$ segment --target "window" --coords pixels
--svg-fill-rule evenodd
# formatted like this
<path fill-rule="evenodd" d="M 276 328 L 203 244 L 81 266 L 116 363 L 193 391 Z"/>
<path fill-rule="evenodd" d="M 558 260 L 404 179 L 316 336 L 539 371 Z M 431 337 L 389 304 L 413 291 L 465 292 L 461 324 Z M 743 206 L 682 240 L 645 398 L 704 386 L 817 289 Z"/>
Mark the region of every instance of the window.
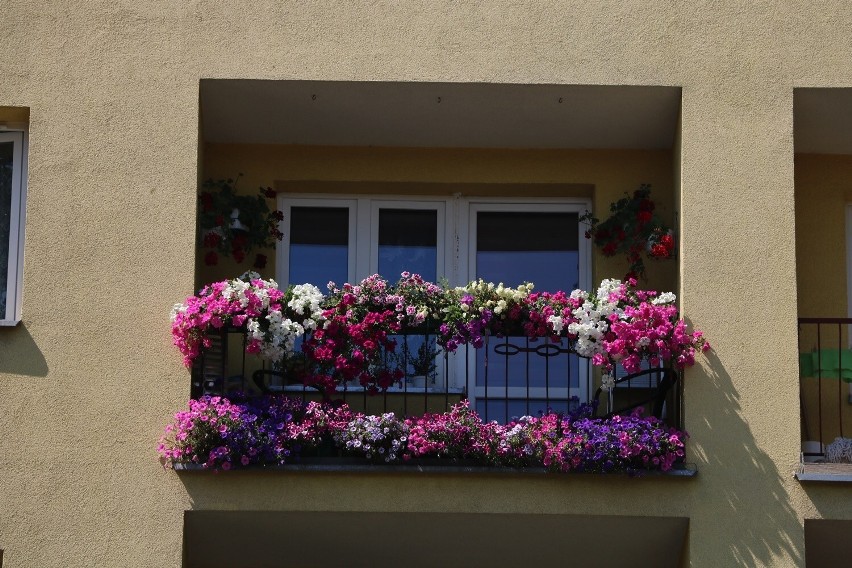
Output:
<path fill-rule="evenodd" d="M 591 205 L 583 200 L 473 198 L 455 197 L 315 196 L 284 194 L 279 196 L 279 209 L 284 213 L 282 245 L 278 247 L 278 279 L 283 285 L 310 282 L 324 290 L 327 282 L 357 281 L 377 272 L 393 282 L 403 270 L 420 274 L 429 281 L 446 280 L 456 286 L 478 278 L 513 286 L 532 281 L 539 291 L 571 290 L 590 286 L 591 259 L 587 240 L 583 238 L 578 216 Z M 530 342 L 521 336 L 498 339 L 493 337 L 485 348 L 451 358 L 446 378 L 440 373 L 436 385 L 466 392 L 474 408 L 488 419 L 502 420 L 551 408 L 566 411 L 572 397 L 587 398 L 588 368 L 574 355 L 568 355 L 546 341 Z"/>
<path fill-rule="evenodd" d="M 0 273 L 2 280 L 0 287 L 0 325 L 14 325 L 21 320 L 21 293 L 26 175 L 26 134 L 21 131 L 0 131 Z"/>

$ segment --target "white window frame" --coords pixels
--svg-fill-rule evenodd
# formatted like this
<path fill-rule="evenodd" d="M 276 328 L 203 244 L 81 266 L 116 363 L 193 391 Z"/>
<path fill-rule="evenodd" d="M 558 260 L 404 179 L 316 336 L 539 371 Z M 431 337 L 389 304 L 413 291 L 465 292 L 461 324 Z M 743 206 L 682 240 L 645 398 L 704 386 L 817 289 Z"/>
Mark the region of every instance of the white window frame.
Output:
<path fill-rule="evenodd" d="M 21 130 L 1 130 L 0 135 L 0 143 L 13 142 L 13 164 L 12 187 L 10 207 L 10 222 L 8 260 L 8 268 L 6 278 L 6 312 L 0 315 L 0 326 L 13 326 L 21 322 L 22 302 L 22 286 L 24 247 L 24 234 L 26 205 L 28 132 Z"/>
<path fill-rule="evenodd" d="M 438 211 L 438 259 L 437 274 L 446 278 L 451 285 L 464 285 L 475 277 L 476 214 L 481 211 L 548 212 L 576 213 L 581 215 L 592 207 L 591 200 L 579 198 L 521 198 L 445 196 L 429 196 L 278 193 L 278 207 L 285 215 L 280 227 L 284 237 L 276 252 L 277 267 L 276 276 L 283 286 L 302 283 L 289 281 L 289 220 L 291 207 L 349 207 L 349 282 L 356 282 L 378 271 L 378 221 L 380 209 L 433 209 Z M 476 397 L 484 395 L 484 387 L 476 387 L 476 370 L 475 353 L 468 357 L 450 356 L 451 375 L 448 388 L 456 392 L 466 389 L 471 405 L 475 405 Z M 579 287 L 587 290 L 591 288 L 592 270 L 592 253 L 590 241 L 584 238 L 582 224 L 578 222 Z M 581 363 L 579 367 L 579 386 L 575 388 L 549 388 L 550 399 L 566 399 L 577 394 L 583 401 L 588 398 L 589 366 Z M 489 399 L 500 400 L 505 397 L 506 387 L 489 387 Z M 526 398 L 526 387 L 509 387 L 509 398 Z M 530 398 L 546 398 L 543 387 L 530 390 Z M 382 275 L 393 282 L 399 275 Z M 473 384 L 466 384 L 466 375 Z"/>
<path fill-rule="evenodd" d="M 279 194 L 278 199 L 278 209 L 284 214 L 284 220 L 280 222 L 279 228 L 284 234 L 280 245 L 276 247 L 276 278 L 285 289 L 288 284 L 302 284 L 302 282 L 290 282 L 289 275 L 290 253 L 290 234 L 288 221 L 291 217 L 293 207 L 310 207 L 345 208 L 349 209 L 348 237 L 350 245 L 356 242 L 358 211 L 358 199 L 298 197 L 292 197 Z M 350 246 L 348 253 L 348 282 L 356 280 L 357 251 L 356 247 Z M 316 283 L 322 290 L 325 283 Z"/>

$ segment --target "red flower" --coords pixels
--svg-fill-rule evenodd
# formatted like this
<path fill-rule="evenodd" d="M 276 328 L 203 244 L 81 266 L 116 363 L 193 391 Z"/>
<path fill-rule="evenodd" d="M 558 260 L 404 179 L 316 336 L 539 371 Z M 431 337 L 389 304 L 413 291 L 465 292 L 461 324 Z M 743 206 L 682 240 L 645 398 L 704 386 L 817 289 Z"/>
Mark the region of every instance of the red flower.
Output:
<path fill-rule="evenodd" d="M 668 249 L 673 251 L 674 245 L 674 241 L 673 236 L 669 234 L 664 234 L 660 239 L 660 243 Z"/>
<path fill-rule="evenodd" d="M 204 237 L 203 243 L 205 247 L 215 248 L 221 241 L 221 237 L 218 233 L 214 232 L 208 232 Z"/>
<path fill-rule="evenodd" d="M 257 254 L 254 264 L 255 268 L 261 269 L 265 268 L 268 260 L 266 255 L 262 254 Z"/>
<path fill-rule="evenodd" d="M 236 233 L 233 239 L 233 244 L 235 249 L 244 247 L 248 240 L 246 234 L 242 233 Z"/>
<path fill-rule="evenodd" d="M 212 196 L 207 192 L 203 192 L 201 195 L 202 211 L 206 212 L 211 210 L 213 206 L 212 200 Z"/>
<path fill-rule="evenodd" d="M 223 215 L 219 215 L 215 217 L 215 222 L 217 226 L 221 226 L 224 225 L 225 221 L 224 217 Z"/>
<path fill-rule="evenodd" d="M 653 217 L 653 215 L 650 211 L 646 210 L 640 210 L 637 214 L 637 221 L 642 224 L 647 223 L 651 221 Z"/>
<path fill-rule="evenodd" d="M 234 248 L 232 251 L 232 255 L 234 259 L 237 263 L 242 263 L 245 258 L 245 252 L 240 248 Z"/>
<path fill-rule="evenodd" d="M 218 254 L 214 251 L 210 251 L 204 256 L 204 261 L 206 265 L 211 266 L 218 264 Z"/>
<path fill-rule="evenodd" d="M 281 221 L 284 219 L 284 213 L 279 210 L 275 210 L 272 215 L 276 220 Z"/>
<path fill-rule="evenodd" d="M 651 256 L 658 258 L 667 258 L 669 255 L 669 249 L 662 244 L 656 244 L 651 247 Z"/>
<path fill-rule="evenodd" d="M 610 256 L 614 255 L 616 251 L 617 245 L 615 242 L 609 242 L 608 244 L 603 247 L 603 251 L 602 251 L 605 256 Z"/>
<path fill-rule="evenodd" d="M 265 197 L 272 199 L 276 198 L 277 194 L 277 192 L 270 187 L 266 187 L 268 188 L 261 188 L 261 191 Z"/>

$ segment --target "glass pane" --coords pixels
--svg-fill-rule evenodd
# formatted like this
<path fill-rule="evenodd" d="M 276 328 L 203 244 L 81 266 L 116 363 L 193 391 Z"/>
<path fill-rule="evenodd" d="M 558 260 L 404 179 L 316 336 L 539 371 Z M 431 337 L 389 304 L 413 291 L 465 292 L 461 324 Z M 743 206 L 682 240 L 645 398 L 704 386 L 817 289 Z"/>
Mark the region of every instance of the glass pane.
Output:
<path fill-rule="evenodd" d="M 426 280 L 434 282 L 437 278 L 437 235 L 438 219 L 436 210 L 395 209 L 379 209 L 378 272 L 391 282 L 395 282 L 403 271 L 419 274 Z"/>
<path fill-rule="evenodd" d="M 8 270 L 11 208 L 11 204 L 13 173 L 13 158 L 14 142 L 9 142 L 0 143 L 0 318 L 4 318 L 6 313 L 7 278 Z"/>
<path fill-rule="evenodd" d="M 534 282 L 537 291 L 573 290 L 579 286 L 578 217 L 575 213 L 499 212 L 478 212 L 477 224 L 476 276 L 495 283 L 502 282 L 508 286 L 516 286 L 524 282 Z"/>
<path fill-rule="evenodd" d="M 349 237 L 349 209 L 344 207 L 291 207 L 290 230 L 289 284 L 312 283 L 325 292 L 327 283 L 332 280 L 339 285 L 348 281 Z"/>

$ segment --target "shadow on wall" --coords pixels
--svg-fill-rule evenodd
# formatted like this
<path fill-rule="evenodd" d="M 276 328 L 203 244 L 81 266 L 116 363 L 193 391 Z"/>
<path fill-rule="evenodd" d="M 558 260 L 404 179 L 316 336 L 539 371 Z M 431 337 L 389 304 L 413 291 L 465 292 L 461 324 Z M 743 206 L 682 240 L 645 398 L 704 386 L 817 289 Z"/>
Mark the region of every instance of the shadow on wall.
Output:
<path fill-rule="evenodd" d="M 687 396 L 702 396 L 701 408 L 710 410 L 702 416 L 691 415 L 689 452 L 699 461 L 700 476 L 713 478 L 712 488 L 700 483 L 699 493 L 692 498 L 706 501 L 692 509 L 714 508 L 717 514 L 693 515 L 691 522 L 691 542 L 707 539 L 727 544 L 727 558 L 716 557 L 699 559 L 693 555 L 692 561 L 702 565 L 737 566 L 771 565 L 786 555 L 798 565 L 803 564 L 803 529 L 791 504 L 789 495 L 782 482 L 784 478 L 792 478 L 792 470 L 780 472 L 769 455 L 755 445 L 753 433 L 742 417 L 740 396 L 719 358 L 712 351 L 707 353 L 709 377 L 697 379 L 706 382 L 700 393 L 688 388 Z M 706 547 L 692 546 L 693 552 Z M 783 431 L 784 424 L 778 424 L 778 430 Z M 717 554 L 707 548 L 707 554 Z"/>
<path fill-rule="evenodd" d="M 44 356 L 23 322 L 15 327 L 4 329 L 0 327 L 0 373 L 39 377 L 45 377 L 48 373 L 48 366 Z"/>

